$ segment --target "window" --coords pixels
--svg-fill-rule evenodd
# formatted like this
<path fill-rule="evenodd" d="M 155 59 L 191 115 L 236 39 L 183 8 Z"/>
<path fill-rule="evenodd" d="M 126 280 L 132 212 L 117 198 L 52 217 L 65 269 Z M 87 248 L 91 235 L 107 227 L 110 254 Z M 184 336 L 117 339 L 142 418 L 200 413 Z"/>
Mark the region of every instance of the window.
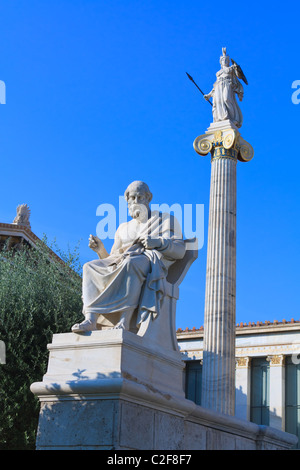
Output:
<path fill-rule="evenodd" d="M 186 361 L 186 398 L 193 401 L 198 405 L 202 404 L 201 403 L 201 398 L 202 376 L 202 366 L 200 361 L 191 361 Z"/>
<path fill-rule="evenodd" d="M 286 357 L 285 396 L 285 431 L 290 433 L 295 434 L 300 438 L 300 364 L 297 365 L 298 359 L 295 360 L 291 357 Z M 298 441 L 298 448 L 300 448 L 300 445 Z"/>
<path fill-rule="evenodd" d="M 251 385 L 250 408 L 250 420 L 257 424 L 265 425 L 269 425 L 269 363 L 266 358 L 253 358 L 251 364 Z"/>

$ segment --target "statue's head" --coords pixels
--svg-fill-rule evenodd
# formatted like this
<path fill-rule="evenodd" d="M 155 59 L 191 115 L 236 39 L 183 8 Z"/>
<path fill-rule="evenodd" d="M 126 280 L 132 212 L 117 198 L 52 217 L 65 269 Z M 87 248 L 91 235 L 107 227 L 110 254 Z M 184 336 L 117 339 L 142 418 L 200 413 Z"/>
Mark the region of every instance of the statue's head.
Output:
<path fill-rule="evenodd" d="M 134 218 L 143 220 L 148 217 L 149 207 L 150 202 L 152 199 L 152 195 L 147 184 L 141 181 L 133 181 L 127 188 L 124 195 L 128 205 L 129 214 Z"/>
<path fill-rule="evenodd" d="M 227 68 L 230 64 L 230 58 L 226 53 L 226 47 L 224 48 L 222 48 L 222 56 L 220 58 L 220 62 L 221 66 L 227 66 Z"/>

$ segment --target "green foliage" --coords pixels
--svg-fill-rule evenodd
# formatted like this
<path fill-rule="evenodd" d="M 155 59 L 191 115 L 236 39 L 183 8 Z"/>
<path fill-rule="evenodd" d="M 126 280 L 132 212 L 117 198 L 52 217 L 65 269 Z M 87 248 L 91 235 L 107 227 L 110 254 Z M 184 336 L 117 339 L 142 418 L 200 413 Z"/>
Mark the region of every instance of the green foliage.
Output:
<path fill-rule="evenodd" d="M 47 369 L 48 355 L 47 344 L 51 342 L 53 333 L 68 332 L 73 324 L 80 319 L 82 309 L 80 268 L 78 252 L 58 253 L 64 262 L 60 262 L 55 256 L 49 257 L 49 249 L 42 242 L 37 250 L 30 248 L 24 248 L 18 251 L 13 251 L 4 249 L 0 251 L 0 340 L 4 341 L 6 348 L 6 364 L 0 364 L 0 449 L 33 449 L 35 444 L 35 436 L 37 427 L 39 411 L 39 402 L 29 389 L 32 382 L 41 381 Z"/>

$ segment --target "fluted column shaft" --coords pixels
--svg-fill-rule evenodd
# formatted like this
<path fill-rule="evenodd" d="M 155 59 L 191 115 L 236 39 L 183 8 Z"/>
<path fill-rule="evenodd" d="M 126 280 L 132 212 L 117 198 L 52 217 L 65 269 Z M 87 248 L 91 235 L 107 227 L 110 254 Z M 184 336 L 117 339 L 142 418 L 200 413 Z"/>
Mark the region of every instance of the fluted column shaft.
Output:
<path fill-rule="evenodd" d="M 235 401 L 235 335 L 236 293 L 236 166 L 237 162 L 235 149 L 226 150 L 222 147 L 215 150 L 212 160 L 209 217 L 208 242 L 205 303 L 204 336 L 202 386 L 202 406 L 230 415 L 234 415 Z"/>

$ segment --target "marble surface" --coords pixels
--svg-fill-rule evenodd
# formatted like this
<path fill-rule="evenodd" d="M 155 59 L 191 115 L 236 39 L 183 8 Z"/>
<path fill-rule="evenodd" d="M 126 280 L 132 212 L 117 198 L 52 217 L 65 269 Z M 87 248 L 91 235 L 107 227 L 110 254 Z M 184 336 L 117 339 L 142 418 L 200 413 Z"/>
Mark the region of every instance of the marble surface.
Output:
<path fill-rule="evenodd" d="M 220 122 L 230 119 L 237 128 L 242 127 L 243 120 L 243 116 L 239 106 L 236 100 L 236 95 L 242 102 L 244 94 L 244 89 L 242 84 L 239 79 L 245 80 L 243 81 L 248 84 L 248 83 L 239 65 L 232 61 L 232 65 L 230 65 L 230 58 L 227 54 L 226 48 L 222 48 L 222 55 L 220 58 L 221 69 L 216 73 L 216 80 L 211 91 L 203 97 L 207 100 L 213 98 L 213 110 L 212 108 L 214 122 Z"/>
<path fill-rule="evenodd" d="M 37 450 L 168 450 L 229 450 L 288 449 L 296 443 L 297 439 L 292 435 L 258 425 L 200 407 L 184 397 L 183 369 L 184 365 L 179 352 L 171 352 L 129 332 L 122 330 L 94 331 L 80 335 L 72 333 L 54 335 L 53 340 L 49 347 L 50 354 L 48 370 L 41 382 L 32 384 L 31 390 L 39 398 L 41 405 L 36 446 Z"/>

